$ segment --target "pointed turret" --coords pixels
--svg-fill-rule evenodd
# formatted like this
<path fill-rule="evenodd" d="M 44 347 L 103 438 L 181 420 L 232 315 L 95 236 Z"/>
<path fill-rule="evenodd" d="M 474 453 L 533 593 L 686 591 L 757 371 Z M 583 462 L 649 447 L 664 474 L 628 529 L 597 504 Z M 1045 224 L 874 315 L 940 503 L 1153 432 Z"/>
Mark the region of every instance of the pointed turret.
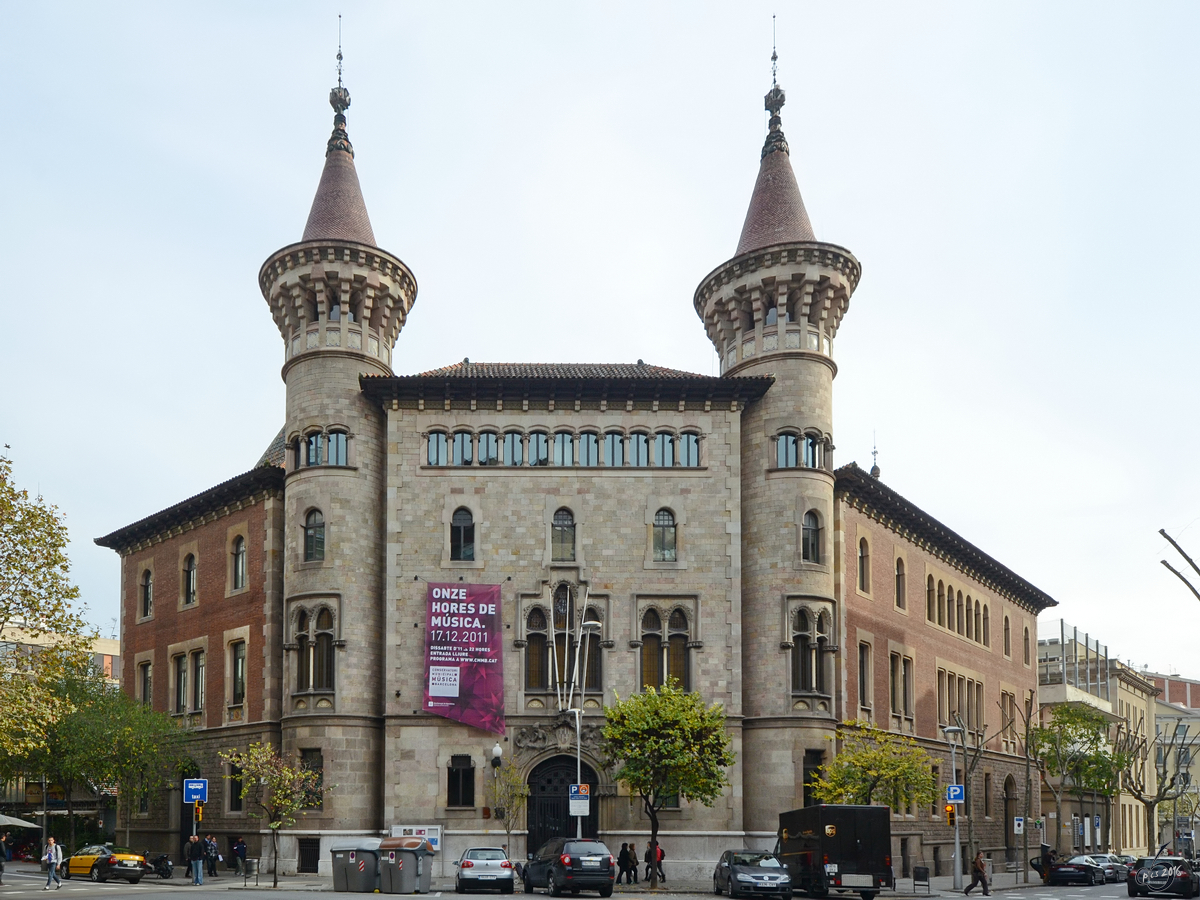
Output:
<path fill-rule="evenodd" d="M 782 130 L 780 111 L 785 102 L 785 92 L 776 83 L 764 98 L 765 108 L 771 112 L 769 131 L 761 155 L 760 168 L 735 256 L 776 244 L 816 241 L 790 162 L 790 151 Z"/>
<path fill-rule="evenodd" d="M 347 133 L 345 111 L 350 106 L 350 94 L 339 78 L 338 86 L 330 91 L 330 103 L 335 111 L 334 128 L 327 145 L 326 161 L 305 228 L 302 240 L 344 240 L 375 246 L 375 239 L 361 190 L 354 163 L 354 151 Z"/>

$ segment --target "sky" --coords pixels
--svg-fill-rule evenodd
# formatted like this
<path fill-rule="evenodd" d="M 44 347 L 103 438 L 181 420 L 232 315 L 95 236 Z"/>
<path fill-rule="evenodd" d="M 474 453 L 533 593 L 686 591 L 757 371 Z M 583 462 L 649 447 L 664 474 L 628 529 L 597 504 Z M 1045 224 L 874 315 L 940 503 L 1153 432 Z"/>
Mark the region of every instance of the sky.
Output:
<path fill-rule="evenodd" d="M 1200 437 L 1192 401 L 1200 310 L 1193 259 L 1200 241 L 1197 96 L 1200 7 L 1193 3 L 641 2 L 622 3 L 4 3 L 0 71 L 9 92 L 9 138 L 0 145 L 0 235 L 9 263 L 0 296 L 0 433 L 19 485 L 40 492 L 66 515 L 74 577 L 101 633 L 113 633 L 119 602 L 119 557 L 92 540 L 251 468 L 284 421 L 283 344 L 255 281 L 263 260 L 301 236 L 331 130 L 339 13 L 357 169 L 378 244 L 404 260 L 418 277 L 418 300 L 395 348 L 396 374 L 412 374 L 458 361 L 637 361 L 717 375 L 716 358 L 691 304 L 696 285 L 734 252 L 758 167 L 775 16 L 784 127 L 798 181 L 818 238 L 851 249 L 864 270 L 835 344 L 834 464 L 878 462 L 888 485 L 1059 601 L 1043 620 L 1063 617 L 1131 663 L 1200 677 L 1189 635 L 1200 618 L 1200 604 L 1159 560 L 1179 561 L 1158 528 L 1200 555 L 1200 489 L 1191 457 Z"/>

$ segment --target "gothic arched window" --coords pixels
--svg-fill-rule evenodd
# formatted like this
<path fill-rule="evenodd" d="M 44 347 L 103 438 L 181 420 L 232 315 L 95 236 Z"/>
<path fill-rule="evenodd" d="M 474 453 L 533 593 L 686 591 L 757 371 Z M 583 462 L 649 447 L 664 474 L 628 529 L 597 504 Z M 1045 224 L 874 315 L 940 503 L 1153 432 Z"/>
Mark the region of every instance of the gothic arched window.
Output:
<path fill-rule="evenodd" d="M 304 535 L 304 561 L 316 561 L 323 560 L 325 556 L 325 525 L 323 516 L 319 510 L 310 510 L 306 517 Z"/>
<path fill-rule="evenodd" d="M 981 614 L 981 605 L 979 601 L 975 601 L 974 606 L 975 634 L 975 639 L 977 643 L 982 643 L 983 639 L 983 634 Z"/>
<path fill-rule="evenodd" d="M 776 468 L 792 468 L 798 465 L 798 453 L 799 439 L 795 434 L 780 434 L 776 440 Z"/>
<path fill-rule="evenodd" d="M 858 588 L 865 593 L 870 593 L 870 554 L 868 541 L 865 537 L 859 540 L 858 555 Z"/>
<path fill-rule="evenodd" d="M 897 558 L 895 562 L 895 604 L 898 609 L 906 609 L 906 591 L 905 568 L 903 559 Z"/>
<path fill-rule="evenodd" d="M 473 455 L 472 434 L 467 431 L 459 431 L 454 433 L 452 443 L 452 452 L 451 461 L 453 466 L 470 466 L 473 462 Z"/>
<path fill-rule="evenodd" d="M 819 517 L 815 511 L 810 510 L 804 514 L 802 522 L 802 561 L 817 563 L 821 563 L 821 530 Z"/>
<path fill-rule="evenodd" d="M 700 463 L 699 453 L 700 439 L 699 435 L 694 433 L 684 433 L 680 436 L 679 445 L 679 464 L 684 467 L 699 467 Z"/>
<path fill-rule="evenodd" d="M 653 560 L 658 561 L 675 562 L 677 557 L 676 551 L 677 543 L 676 521 L 672 512 L 665 508 L 657 511 L 654 518 L 652 548 L 653 546 Z"/>
<path fill-rule="evenodd" d="M 427 464 L 431 466 L 446 466 L 448 459 L 448 439 L 445 432 L 435 431 L 429 433 L 427 437 Z"/>
<path fill-rule="evenodd" d="M 988 606 L 984 604 L 982 618 L 982 624 L 983 644 L 990 647 L 990 627 Z"/>
<path fill-rule="evenodd" d="M 549 465 L 548 435 L 544 432 L 530 432 L 527 442 L 527 457 L 528 465 L 538 467 Z"/>
<path fill-rule="evenodd" d="M 574 435 L 569 432 L 559 432 L 554 435 L 553 464 L 560 467 L 569 467 L 575 465 L 574 450 Z"/>
<path fill-rule="evenodd" d="M 927 577 L 927 595 L 926 599 L 927 607 L 926 613 L 928 621 L 932 622 L 936 621 L 936 595 L 933 575 Z"/>
<path fill-rule="evenodd" d="M 824 653 L 829 637 L 829 621 L 824 613 L 815 616 L 806 609 L 798 609 L 793 619 L 792 678 L 792 690 L 798 692 L 826 693 L 826 682 L 824 668 Z"/>
<path fill-rule="evenodd" d="M 197 599 L 197 570 L 195 556 L 189 553 L 185 560 L 183 571 L 183 603 L 186 605 L 194 604 Z"/>
<path fill-rule="evenodd" d="M 234 541 L 232 554 L 233 558 L 232 581 L 234 590 L 238 590 L 246 587 L 247 578 L 246 543 L 244 536 L 238 536 Z"/>
<path fill-rule="evenodd" d="M 538 607 L 529 612 L 526 622 L 526 636 L 527 642 L 525 664 L 525 690 L 545 690 L 549 688 L 547 621 L 544 611 Z"/>
<path fill-rule="evenodd" d="M 632 467 L 645 467 L 649 465 L 649 434 L 636 432 L 629 436 L 629 462 Z"/>
<path fill-rule="evenodd" d="M 642 688 L 662 686 L 663 681 L 662 655 L 663 649 L 661 618 L 656 610 L 650 608 L 643 616 L 641 628 L 642 632 Z"/>
<path fill-rule="evenodd" d="M 1005 616 L 1003 620 L 1003 642 L 1004 654 L 1007 658 L 1011 656 L 1011 646 L 1010 623 L 1009 617 Z"/>
<path fill-rule="evenodd" d="M 941 626 L 945 625 L 945 608 L 946 610 L 945 597 L 944 582 L 939 580 L 937 584 L 937 624 Z"/>
<path fill-rule="evenodd" d="M 955 631 L 955 617 L 956 607 L 955 603 L 954 590 L 951 585 L 947 585 L 946 603 L 947 611 L 946 626 L 949 631 Z"/>
<path fill-rule="evenodd" d="M 562 507 L 555 512 L 552 519 L 551 538 L 551 557 L 553 561 L 574 561 L 576 556 L 575 551 L 575 523 L 573 515 L 569 509 Z"/>
<path fill-rule="evenodd" d="M 334 623 L 332 613 L 328 608 L 321 607 L 314 617 L 304 610 L 298 614 L 296 642 L 298 651 L 297 674 L 297 692 L 332 691 L 334 687 Z"/>
<path fill-rule="evenodd" d="M 966 608 L 965 635 L 968 639 L 973 639 L 975 634 L 973 610 L 973 602 L 969 594 L 966 599 Z"/>
<path fill-rule="evenodd" d="M 674 435 L 668 432 L 659 432 L 654 437 L 654 467 L 673 467 L 675 463 L 675 444 Z"/>
<path fill-rule="evenodd" d="M 676 679 L 683 690 L 690 690 L 690 652 L 688 646 L 690 639 L 690 629 L 688 615 L 682 608 L 676 608 L 669 613 L 665 635 L 661 615 L 654 609 L 647 610 L 643 616 L 642 625 L 642 687 L 660 687 L 669 679 Z"/>
<path fill-rule="evenodd" d="M 1030 653 L 1030 636 L 1028 627 L 1025 626 L 1023 634 L 1023 660 L 1025 665 L 1030 665 L 1031 656 Z"/>
<path fill-rule="evenodd" d="M 471 511 L 461 506 L 452 515 L 450 530 L 450 559 L 456 561 L 471 561 L 475 559 L 475 528 Z"/>
<path fill-rule="evenodd" d="M 822 463 L 822 442 L 820 436 L 811 434 L 805 434 L 802 440 L 802 459 L 801 463 L 804 467 L 816 469 L 821 467 Z"/>
<path fill-rule="evenodd" d="M 141 617 L 148 617 L 153 615 L 153 576 L 150 570 L 146 569 L 143 573 L 141 581 Z"/>

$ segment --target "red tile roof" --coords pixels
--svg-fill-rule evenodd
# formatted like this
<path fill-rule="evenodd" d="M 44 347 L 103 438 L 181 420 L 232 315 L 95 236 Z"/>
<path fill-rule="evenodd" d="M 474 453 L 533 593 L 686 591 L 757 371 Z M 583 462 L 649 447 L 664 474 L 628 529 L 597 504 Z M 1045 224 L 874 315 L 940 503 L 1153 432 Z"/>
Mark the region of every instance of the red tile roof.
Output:
<path fill-rule="evenodd" d="M 465 360 L 452 365 L 421 373 L 414 377 L 567 379 L 588 378 L 621 379 L 691 379 L 708 377 L 680 370 L 645 364 L 640 361 L 636 364 L 610 363 L 476 363 Z"/>
<path fill-rule="evenodd" d="M 797 242 L 814 242 L 816 238 L 802 199 L 787 150 L 777 149 L 763 156 L 735 256 L 777 244 Z"/>
<path fill-rule="evenodd" d="M 334 239 L 352 241 L 376 247 L 375 238 L 362 194 L 352 154 L 340 148 L 329 151 L 303 234 L 302 241 Z"/>

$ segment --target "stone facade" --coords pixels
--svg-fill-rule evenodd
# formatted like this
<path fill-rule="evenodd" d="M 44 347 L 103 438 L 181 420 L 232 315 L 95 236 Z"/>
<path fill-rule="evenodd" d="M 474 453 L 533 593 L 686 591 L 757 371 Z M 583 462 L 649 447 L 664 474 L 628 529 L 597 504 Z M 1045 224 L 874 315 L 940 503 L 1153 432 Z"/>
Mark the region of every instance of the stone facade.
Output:
<path fill-rule="evenodd" d="M 443 828 L 442 861 L 473 843 L 499 843 L 504 829 L 490 814 L 489 762 L 494 742 L 536 784 L 573 760 L 575 729 L 542 672 L 544 626 L 564 596 L 599 624 L 582 699 L 581 755 L 598 807 L 585 827 L 614 845 L 649 836 L 644 812 L 606 770 L 598 736 L 603 704 L 671 671 L 707 702 L 723 704 L 736 757 L 726 793 L 710 808 L 683 800 L 662 812 L 663 840 L 674 877 L 705 877 L 726 846 L 772 846 L 779 812 L 811 801 L 806 785 L 837 749 L 830 741 L 838 721 L 861 717 L 916 737 L 940 760 L 946 754 L 936 685 L 950 673 L 971 683 L 971 730 L 985 739 L 973 812 L 982 846 L 991 854 L 1013 850 L 1005 825 L 1023 792 L 1011 731 L 997 732 L 998 708 L 1035 691 L 1035 671 L 1026 658 L 998 646 L 1000 623 L 1019 635 L 1052 600 L 853 465 L 833 466 L 833 345 L 861 272 L 848 250 L 814 240 L 790 167 L 780 122 L 781 88 L 767 95 L 772 127 L 738 253 L 701 280 L 692 304 L 721 360 L 722 376 L 708 377 L 647 365 L 459 364 L 414 376 L 393 376 L 391 351 L 416 297 L 416 280 L 400 259 L 374 246 L 345 127 L 348 93 L 338 87 L 334 136 L 303 242 L 282 248 L 263 265 L 258 282 L 284 341 L 285 426 L 258 470 L 100 540 L 122 553 L 125 689 L 136 691 L 138 661 L 224 645 L 233 620 L 248 633 L 256 667 L 242 721 L 216 698 L 225 683 L 210 669 L 207 705 L 192 716 L 197 763 L 213 779 L 215 751 L 263 737 L 320 765 L 335 790 L 282 836 L 280 870 L 315 864 L 327 871 L 330 841 L 405 824 Z M 422 712 L 427 584 L 458 581 L 502 586 L 506 731 L 500 737 Z M 148 567 L 172 598 L 187 542 L 203 561 L 201 615 L 171 609 L 147 622 L 138 617 L 138 574 Z M 948 854 L 949 834 L 936 808 L 895 812 L 895 855 L 905 867 Z M 988 605 L 988 640 L 962 633 L 924 615 L 927 576 Z M 230 596 L 217 574 L 239 522 L 249 537 L 255 580 L 243 596 Z M 138 835 L 172 842 L 178 795 L 154 799 Z M 906 662 L 911 694 L 893 717 L 886 703 L 891 654 Z M 531 802 L 528 829 L 518 828 L 510 852 L 519 858 L 553 824 Z M 224 805 L 205 821 L 224 836 L 253 831 Z M 870 544 L 868 590 L 858 588 L 857 546 Z M 859 645 L 871 646 L 870 689 L 860 694 Z M 906 565 L 907 608 L 894 598 L 896 559 Z M 153 703 L 169 709 L 169 686 L 155 682 Z"/>

